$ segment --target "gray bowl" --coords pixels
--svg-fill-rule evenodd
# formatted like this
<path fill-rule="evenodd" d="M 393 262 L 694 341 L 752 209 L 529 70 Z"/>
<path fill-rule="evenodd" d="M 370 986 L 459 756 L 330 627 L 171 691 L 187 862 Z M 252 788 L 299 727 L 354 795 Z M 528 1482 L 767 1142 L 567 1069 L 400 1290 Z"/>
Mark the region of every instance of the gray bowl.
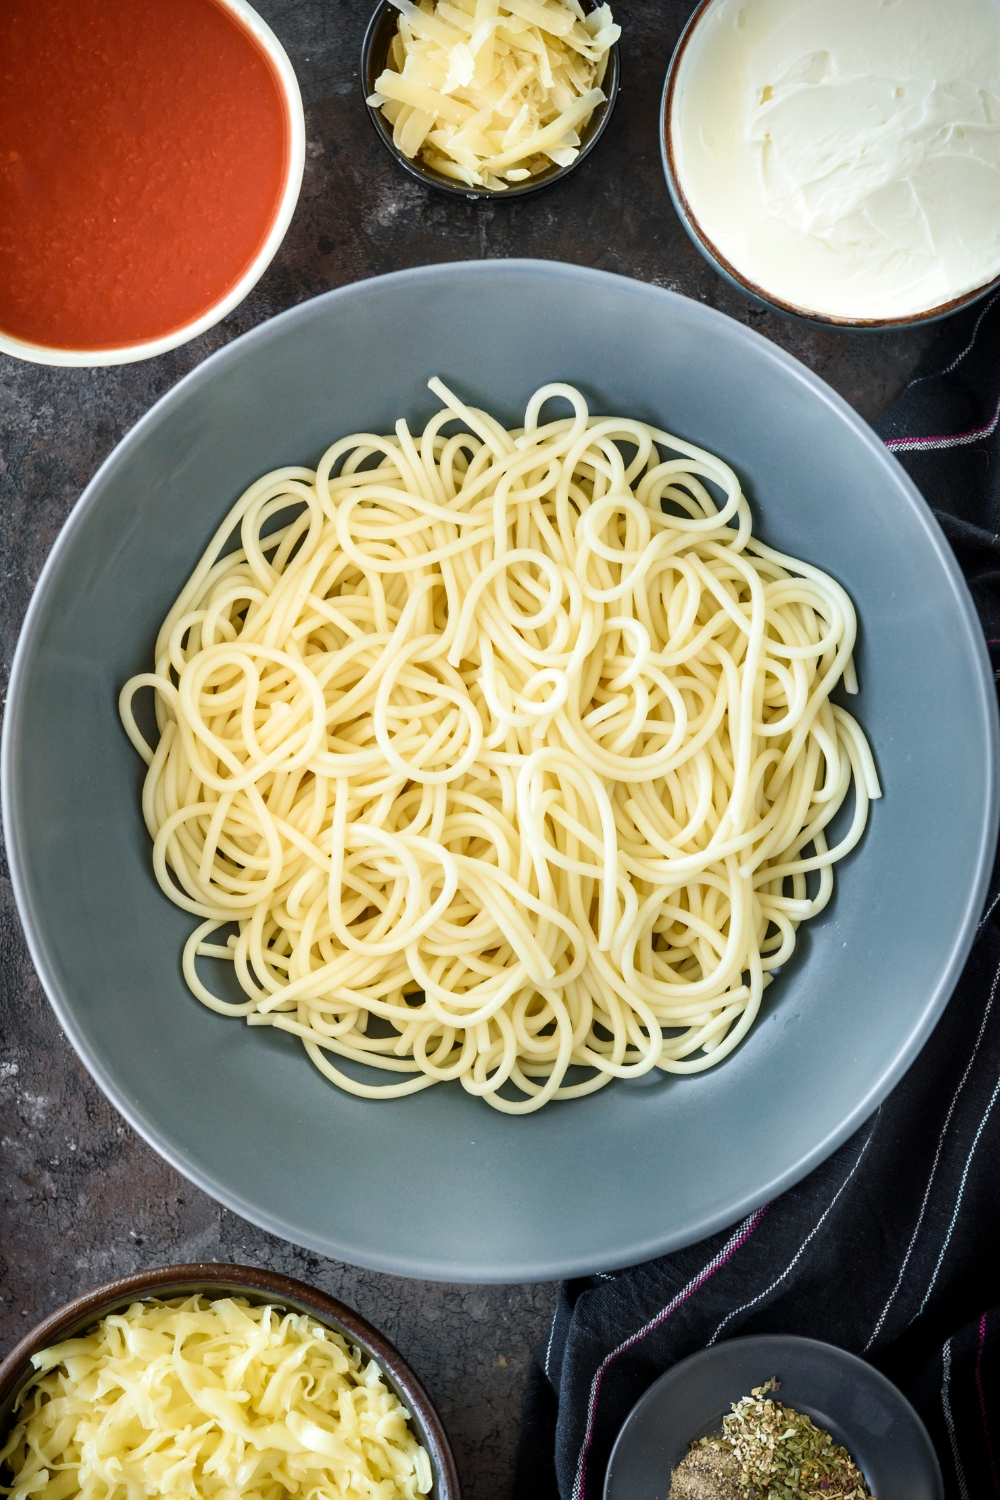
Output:
<path fill-rule="evenodd" d="M 297 307 L 230 344 L 179 383 L 139 422 L 95 476 L 58 539 L 37 586 L 13 666 L 4 737 L 4 814 L 14 889 L 37 970 L 69 1038 L 101 1087 L 137 1130 L 184 1174 L 248 1220 L 318 1252 L 400 1274 L 470 1281 L 549 1279 L 638 1261 L 702 1238 L 790 1186 L 824 1158 L 876 1107 L 923 1045 L 949 997 L 971 942 L 993 856 L 997 821 L 997 708 L 982 632 L 947 542 L 900 465 L 842 400 L 794 359 L 743 326 L 698 303 L 619 276 L 550 262 L 489 261 L 418 268 L 347 287 Z M 222 516 L 249 482 L 277 464 L 315 461 L 331 439 L 358 430 L 389 430 L 401 414 L 419 428 L 438 405 L 424 384 L 434 374 L 513 424 L 543 380 L 577 381 L 596 410 L 637 415 L 715 450 L 741 472 L 764 539 L 831 570 L 854 595 L 861 621 L 859 714 L 873 745 L 886 793 L 859 848 L 837 867 L 837 897 L 820 918 L 800 929 L 799 946 L 748 1040 L 718 1067 L 698 1076 L 623 1083 L 522 1119 L 501 1116 L 453 1083 L 387 1103 L 347 1097 L 319 1076 L 291 1036 L 211 1014 L 186 992 L 180 950 L 193 922 L 158 891 L 138 799 L 144 769 L 119 725 L 115 700 L 123 680 L 148 664 L 157 627 Z"/>
<path fill-rule="evenodd" d="M 686 1454 L 692 1440 L 721 1433 L 721 1420 L 734 1404 L 774 1376 L 781 1382 L 777 1399 L 808 1416 L 847 1449 L 864 1476 L 873 1500 L 943 1500 L 944 1492 L 939 1466 L 929 1435 L 913 1407 L 882 1373 L 856 1356 L 827 1343 L 795 1336 L 763 1335 L 730 1340 L 694 1354 L 665 1373 L 644 1393 L 621 1429 L 610 1458 L 603 1492 L 604 1500 L 667 1500 L 671 1472 Z"/>

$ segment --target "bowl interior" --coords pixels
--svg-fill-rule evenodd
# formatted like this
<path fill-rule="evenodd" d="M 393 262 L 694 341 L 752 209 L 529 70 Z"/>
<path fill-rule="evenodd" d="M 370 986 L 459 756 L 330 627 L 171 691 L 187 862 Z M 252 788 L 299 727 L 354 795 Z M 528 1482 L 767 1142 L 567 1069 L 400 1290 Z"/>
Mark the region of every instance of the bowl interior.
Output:
<path fill-rule="evenodd" d="M 996 827 L 996 698 L 981 629 L 947 543 L 901 467 L 843 401 L 789 356 L 743 326 L 688 299 L 602 272 L 544 262 L 499 260 L 418 268 L 329 293 L 258 328 L 198 367 L 143 419 L 102 468 L 64 529 L 37 589 L 16 659 L 5 720 L 4 817 L 15 891 L 34 960 L 69 1038 L 109 1097 L 146 1138 L 192 1180 L 256 1224 L 327 1255 L 403 1274 L 474 1281 L 546 1279 L 641 1261 L 725 1226 L 804 1175 L 864 1120 L 917 1053 L 944 1006 L 968 950 L 992 860 Z M 746 1041 L 718 1067 L 691 1078 L 655 1075 L 521 1118 L 501 1116 L 453 1083 L 378 1104 L 343 1094 L 319 1075 L 291 1036 L 210 1013 L 186 991 L 179 955 L 194 921 L 170 904 L 156 886 L 139 800 L 144 768 L 123 733 L 115 705 L 122 682 L 150 663 L 155 632 L 221 518 L 250 481 L 280 464 L 315 462 L 331 440 L 354 431 L 391 431 L 401 415 L 418 431 L 438 405 L 424 383 L 433 374 L 513 426 L 543 381 L 575 381 L 597 412 L 636 415 L 713 450 L 738 469 L 764 540 L 828 570 L 853 594 L 861 624 L 856 712 L 871 741 L 885 791 L 860 846 L 836 868 L 836 896 L 820 917 L 800 928 L 798 947 Z"/>
<path fill-rule="evenodd" d="M 83 1335 L 104 1318 L 126 1310 L 135 1301 L 202 1295 L 211 1300 L 231 1296 L 308 1315 L 366 1351 L 381 1367 L 385 1381 L 410 1414 L 410 1426 L 429 1454 L 435 1478 L 432 1500 L 459 1500 L 457 1473 L 447 1437 L 428 1394 L 388 1340 L 350 1308 L 300 1282 L 276 1273 L 235 1266 L 211 1264 L 202 1266 L 172 1266 L 135 1274 L 79 1297 L 46 1320 L 0 1363 L 0 1447 L 9 1431 L 17 1399 L 34 1374 L 29 1355 L 65 1340 Z"/>
<path fill-rule="evenodd" d="M 512 183 L 503 191 L 464 184 L 446 176 L 416 159 L 407 158 L 394 142 L 392 129 L 379 109 L 369 107 L 369 114 L 380 138 L 403 168 L 420 180 L 448 193 L 472 199 L 483 198 L 498 200 L 524 196 L 551 184 L 575 169 L 596 144 L 610 118 L 617 96 L 620 77 L 619 49 L 617 43 L 609 52 L 604 78 L 600 84 L 607 99 L 597 107 L 580 133 L 581 143 L 578 156 L 569 166 L 563 167 L 556 164 L 526 182 Z M 385 68 L 390 46 L 398 27 L 399 11 L 387 0 L 379 0 L 366 32 L 362 50 L 362 71 L 366 98 L 374 92 L 377 78 Z M 582 0 L 584 11 L 597 9 L 598 0 Z"/>
<path fill-rule="evenodd" d="M 605 1482 L 604 1500 L 666 1500 L 669 1476 L 695 1439 L 720 1433 L 723 1414 L 773 1375 L 780 1381 L 779 1400 L 810 1417 L 852 1455 L 876 1500 L 943 1500 L 942 1479 L 932 1443 L 919 1417 L 899 1391 L 872 1366 L 836 1347 L 809 1339 L 779 1335 L 734 1339 L 703 1351 L 675 1366 L 651 1386 L 630 1414 L 612 1451 Z"/>

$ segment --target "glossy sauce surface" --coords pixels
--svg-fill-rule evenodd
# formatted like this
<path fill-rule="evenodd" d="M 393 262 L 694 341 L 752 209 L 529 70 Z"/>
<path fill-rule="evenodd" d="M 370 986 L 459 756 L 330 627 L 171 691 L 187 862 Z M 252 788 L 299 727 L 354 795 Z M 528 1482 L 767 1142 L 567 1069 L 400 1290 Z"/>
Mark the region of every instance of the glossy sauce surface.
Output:
<path fill-rule="evenodd" d="M 275 68 L 260 43 L 220 0 L 4 0 L 0 7 L 0 331 L 56 348 L 102 350 L 164 337 L 208 311 L 239 281 L 264 243 L 277 214 L 288 168 L 290 130 L 287 107 Z"/>

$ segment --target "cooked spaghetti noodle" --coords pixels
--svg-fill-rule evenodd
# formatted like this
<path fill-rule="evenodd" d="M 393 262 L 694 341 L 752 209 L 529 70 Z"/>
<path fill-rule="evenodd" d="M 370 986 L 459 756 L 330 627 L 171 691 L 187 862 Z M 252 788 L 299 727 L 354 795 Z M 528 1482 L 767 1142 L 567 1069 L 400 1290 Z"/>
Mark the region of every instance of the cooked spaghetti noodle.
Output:
<path fill-rule="evenodd" d="M 142 800 L 158 882 L 173 902 L 202 919 L 185 947 L 183 969 L 192 992 L 214 1011 L 292 1033 L 325 1076 L 356 1095 L 394 1098 L 451 1079 L 506 1113 L 524 1113 L 654 1069 L 691 1074 L 719 1062 L 747 1035 L 774 971 L 792 955 L 797 927 L 830 901 L 833 864 L 858 842 L 880 783 L 861 727 L 829 694 L 839 682 L 854 693 L 855 612 L 845 591 L 827 574 L 760 544 L 736 476 L 719 458 L 636 420 L 592 417 L 577 389 L 556 383 L 538 391 L 513 432 L 432 382 L 445 406 L 416 438 L 400 420 L 392 437 L 358 434 L 333 444 L 317 468 L 281 468 L 252 484 L 227 517 L 160 629 L 153 672 L 133 677 L 120 696 L 124 727 L 149 766 Z M 200 955 L 232 961 L 246 1002 L 217 999 L 197 970 Z M 159 739 L 154 752 L 135 725 L 130 700 L 144 686 L 154 688 Z M 853 819 L 834 848 L 824 833 L 854 783 Z M 542 422 L 544 404 L 559 396 L 574 415 Z M 384 1076 L 363 1083 L 344 1062 L 375 1065 Z"/>

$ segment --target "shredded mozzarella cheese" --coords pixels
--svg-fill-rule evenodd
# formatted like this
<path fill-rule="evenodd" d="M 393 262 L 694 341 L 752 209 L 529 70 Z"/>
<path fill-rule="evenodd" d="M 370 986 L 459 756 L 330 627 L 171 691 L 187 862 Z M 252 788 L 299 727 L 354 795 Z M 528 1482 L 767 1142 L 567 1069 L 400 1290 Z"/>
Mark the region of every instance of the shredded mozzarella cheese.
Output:
<path fill-rule="evenodd" d="M 578 0 L 420 0 L 391 0 L 402 13 L 386 66 L 367 102 L 381 111 L 393 128 L 393 142 L 410 160 L 419 155 L 426 166 L 466 184 L 500 190 L 558 165 L 567 166 L 578 156 L 582 131 L 605 96 L 601 88 L 609 52 L 621 34 L 607 3 L 585 15 Z"/>
<path fill-rule="evenodd" d="M 430 1458 L 407 1425 L 410 1414 L 386 1384 L 380 1367 L 339 1335 L 305 1316 L 226 1297 L 212 1302 L 196 1297 L 133 1303 L 124 1314 L 107 1317 L 87 1336 L 67 1341 L 33 1356 L 37 1376 L 20 1398 L 17 1424 L 0 1453 L 14 1474 L 14 1486 L 0 1491 L 17 1499 L 135 1500 L 162 1495 L 175 1500 L 277 1500 L 295 1494 L 313 1500 L 414 1500 L 432 1490 Z"/>

